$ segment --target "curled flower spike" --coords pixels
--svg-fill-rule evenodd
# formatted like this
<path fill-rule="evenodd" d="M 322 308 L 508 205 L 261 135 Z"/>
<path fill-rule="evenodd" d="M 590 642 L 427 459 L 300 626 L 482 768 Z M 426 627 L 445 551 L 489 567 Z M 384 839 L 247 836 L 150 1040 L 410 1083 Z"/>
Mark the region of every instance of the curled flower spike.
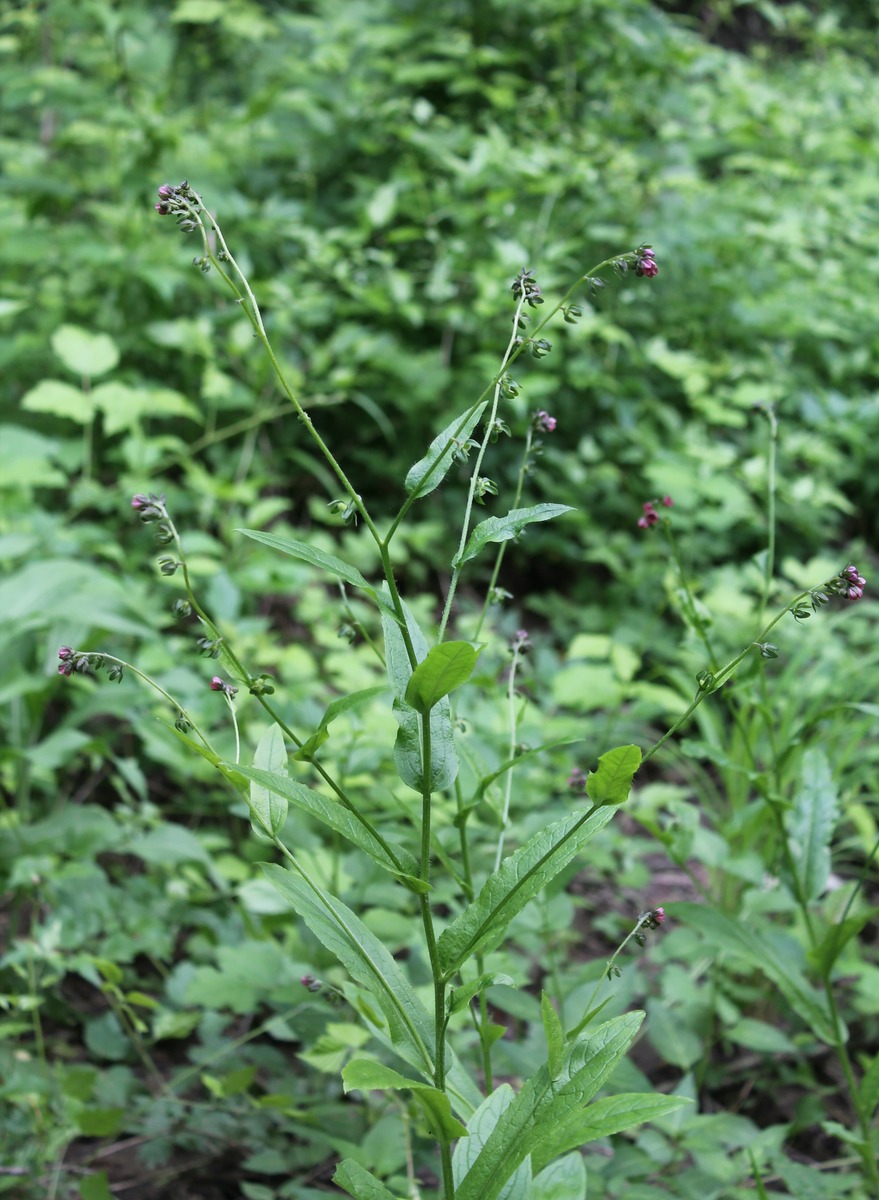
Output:
<path fill-rule="evenodd" d="M 555 431 L 557 426 L 557 419 L 544 410 L 539 410 L 533 415 L 532 422 L 537 431 L 550 433 Z"/>
<path fill-rule="evenodd" d="M 323 986 L 323 982 L 311 974 L 306 974 L 301 977 L 300 981 L 301 985 L 311 992 L 315 993 L 320 991 Z"/>
<path fill-rule="evenodd" d="M 655 254 L 651 247 L 647 246 L 641 246 L 636 253 L 635 266 L 635 271 L 636 275 L 644 277 L 654 277 L 658 274 L 659 268 L 655 261 Z"/>
<path fill-rule="evenodd" d="M 666 914 L 663 907 L 658 907 L 643 914 L 641 920 L 641 927 L 648 929 L 658 929 L 666 920 Z"/>
<path fill-rule="evenodd" d="M 848 564 L 840 574 L 844 587 L 843 594 L 854 601 L 863 597 L 863 593 L 866 582 L 865 578 L 860 575 L 855 564 Z"/>

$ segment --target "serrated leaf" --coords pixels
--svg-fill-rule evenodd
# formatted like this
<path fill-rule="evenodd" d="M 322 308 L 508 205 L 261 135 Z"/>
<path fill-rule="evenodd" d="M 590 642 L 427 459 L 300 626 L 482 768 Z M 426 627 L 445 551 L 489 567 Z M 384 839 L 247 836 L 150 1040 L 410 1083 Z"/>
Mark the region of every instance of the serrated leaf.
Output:
<path fill-rule="evenodd" d="M 417 873 L 417 862 L 410 852 L 400 847 L 385 848 L 375 835 L 344 805 L 284 775 L 253 768 L 225 764 L 251 783 L 297 806 L 337 832 L 366 852 L 378 865 L 393 873 Z"/>
<path fill-rule="evenodd" d="M 502 542 L 515 539 L 530 523 L 546 521 L 574 510 L 572 506 L 548 503 L 543 503 L 527 508 L 512 510 L 503 517 L 491 517 L 481 522 L 473 529 L 463 552 L 452 560 L 452 565 L 457 568 L 476 557 L 488 543 Z"/>
<path fill-rule="evenodd" d="M 275 837 L 285 825 L 288 808 L 287 799 L 275 788 L 269 788 L 255 779 L 251 779 L 250 791 L 251 823 L 255 833 Z M 270 775 L 273 780 L 287 777 L 287 751 L 283 733 L 277 724 L 273 724 L 261 738 L 254 755 L 254 768 L 264 775 Z"/>
<path fill-rule="evenodd" d="M 404 698 L 406 702 L 424 716 L 444 697 L 467 681 L 473 672 L 481 649 L 465 641 L 449 641 L 433 647 L 415 669 L 409 679 Z"/>
<path fill-rule="evenodd" d="M 333 1182 L 357 1200 L 398 1200 L 395 1196 L 369 1171 L 353 1159 L 344 1159 L 338 1164 L 333 1177 Z"/>
<path fill-rule="evenodd" d="M 488 878 L 476 898 L 442 933 L 437 947 L 441 970 L 448 979 L 478 950 L 485 952 L 498 945 L 510 920 L 549 882 L 553 879 L 612 818 L 615 809 L 608 807 L 598 810 L 577 811 L 541 830 L 501 864 L 500 868 Z"/>
<path fill-rule="evenodd" d="M 709 906 L 680 902 L 673 905 L 675 918 L 695 927 L 705 935 L 707 945 L 716 953 L 726 950 L 738 956 L 773 982 L 793 1009 L 819 1039 L 829 1045 L 836 1043 L 836 1035 L 824 997 L 809 985 L 796 965 L 784 958 L 779 952 L 777 944 L 768 942 L 752 929 Z"/>
<path fill-rule="evenodd" d="M 452 1114 L 448 1096 L 429 1084 L 403 1076 L 389 1067 L 372 1059 L 354 1058 L 342 1070 L 343 1085 L 345 1092 L 355 1089 L 360 1091 L 377 1090 L 411 1090 L 415 1099 L 424 1111 L 432 1135 L 445 1144 L 449 1144 L 453 1139 L 467 1136 L 467 1130 Z"/>
<path fill-rule="evenodd" d="M 94 378 L 112 370 L 119 362 L 119 351 L 114 341 L 108 335 L 101 333 L 96 334 L 87 329 L 71 325 L 61 325 L 51 337 L 52 348 L 64 365 L 74 374 L 81 377 Z"/>
<path fill-rule="evenodd" d="M 386 598 L 381 595 L 375 587 L 368 582 L 359 570 L 334 556 L 302 542 L 280 535 L 242 528 L 235 531 L 299 560 L 329 572 L 346 582 L 365 591 L 381 610 L 395 622 L 397 621 L 396 611 Z"/>
<path fill-rule="evenodd" d="M 826 888 L 831 866 L 830 845 L 839 812 L 838 797 L 827 756 L 821 748 L 809 748 L 803 755 L 799 788 L 786 819 L 789 843 L 803 899 L 807 901 L 819 898 Z"/>
<path fill-rule="evenodd" d="M 292 756 L 299 761 L 308 761 L 313 757 L 317 750 L 329 737 L 328 726 L 339 716 L 346 712 L 360 707 L 379 695 L 385 694 L 387 686 L 382 685 L 360 690 L 331 702 L 325 712 L 315 733 Z"/>
<path fill-rule="evenodd" d="M 72 421 L 80 425 L 88 425 L 93 419 L 97 408 L 92 395 L 61 381 L 46 379 L 39 382 L 25 394 L 20 403 L 21 408 L 27 411 L 40 412 Z"/>
<path fill-rule="evenodd" d="M 383 612 L 382 621 L 385 643 L 386 670 L 395 695 L 392 712 L 399 726 L 394 749 L 395 765 L 402 781 L 420 794 L 423 790 L 423 751 L 419 714 L 404 700 L 412 671 L 401 628 L 396 621 L 388 620 Z M 449 700 L 443 697 L 430 711 L 431 757 L 430 792 L 443 791 L 454 782 L 458 770 Z M 428 655 L 428 643 L 407 606 L 403 605 L 406 624 L 417 662 L 422 662 Z"/>
<path fill-rule="evenodd" d="M 432 441 L 427 454 L 411 467 L 405 478 L 405 488 L 408 493 L 416 497 L 423 497 L 431 493 L 442 481 L 452 465 L 454 448 L 464 444 L 470 437 L 485 410 L 487 402 L 483 402 L 474 409 L 456 418 Z"/>
<path fill-rule="evenodd" d="M 627 745 L 612 749 L 599 757 L 597 770 L 588 776 L 586 786 L 587 793 L 596 806 L 617 805 L 624 802 L 628 797 L 631 787 L 632 780 L 641 763 L 641 751 L 637 746 Z"/>
<path fill-rule="evenodd" d="M 582 1035 L 570 1047 L 558 1078 L 554 1080 L 545 1066 L 527 1080 L 501 1116 L 456 1191 L 456 1200 L 497 1200 L 506 1182 L 526 1158 L 541 1147 L 551 1135 L 553 1126 L 568 1113 L 583 1109 L 602 1086 L 632 1042 L 643 1018 L 642 1013 L 627 1013 L 600 1026 L 591 1033 Z"/>

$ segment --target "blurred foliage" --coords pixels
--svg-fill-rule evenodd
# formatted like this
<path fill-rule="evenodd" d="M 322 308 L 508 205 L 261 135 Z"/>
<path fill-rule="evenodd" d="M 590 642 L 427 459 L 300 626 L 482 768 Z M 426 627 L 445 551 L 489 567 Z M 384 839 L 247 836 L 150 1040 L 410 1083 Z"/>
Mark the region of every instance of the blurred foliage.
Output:
<path fill-rule="evenodd" d="M 777 599 L 875 551 L 879 497 L 874 263 L 879 253 L 879 103 L 875 11 L 859 3 L 654 3 L 638 0 L 314 0 L 293 4 L 228 0 L 11 0 L 0 13 L 0 330 L 0 653 L 0 889 L 0 1193 L 42 1196 L 63 1161 L 56 1196 L 102 1197 L 85 1170 L 154 1178 L 157 1197 L 174 1177 L 200 1197 L 224 1172 L 247 1200 L 326 1195 L 334 1158 L 359 1146 L 364 1164 L 402 1192 L 410 1150 L 394 1104 L 341 1103 L 334 1075 L 360 1035 L 332 990 L 313 996 L 298 980 L 311 971 L 339 987 L 344 976 L 252 868 L 263 853 L 214 776 L 156 721 L 168 715 L 129 675 L 117 688 L 54 675 L 61 642 L 124 653 L 232 743 L 189 628 L 170 622 L 174 583 L 155 581 L 144 534 L 129 518 L 132 491 L 162 490 L 183 530 L 200 590 L 255 670 L 271 671 L 296 724 L 313 728 L 332 695 L 383 681 L 369 647 L 336 636 L 352 614 L 311 570 L 237 537 L 235 527 L 291 526 L 370 573 L 374 552 L 327 510 L 338 490 L 291 420 L 241 315 L 152 208 L 157 184 L 189 178 L 219 213 L 303 401 L 377 515 L 396 512 L 407 468 L 492 378 L 510 330 L 509 280 L 527 264 L 551 300 L 599 260 L 647 241 L 655 247 L 661 273 L 582 296 L 580 323 L 556 327 L 550 357 L 515 364 L 522 392 L 504 415 L 514 434 L 491 448 L 500 514 L 513 490 L 529 413 L 543 407 L 559 419 L 526 486 L 528 501 L 573 504 L 579 512 L 509 551 L 501 581 L 515 599 L 493 617 L 500 633 L 533 629 L 522 740 L 586 739 L 523 767 L 518 838 L 567 809 L 566 774 L 620 739 L 649 740 L 686 706 L 705 656 L 660 536 L 635 536 L 642 500 L 669 492 L 686 571 L 722 658 L 751 639 L 760 608 L 769 521 L 770 408 L 777 416 Z M 520 954 L 497 960 L 524 988 L 492 990 L 497 1016 L 519 1035 L 497 1045 L 504 1075 L 521 1076 L 541 1061 L 539 1004 L 532 993 L 546 975 L 576 1013 L 641 907 L 698 894 L 780 937 L 802 959 L 806 942 L 783 886 L 775 819 L 803 789 L 805 752 L 824 747 L 840 806 L 826 919 L 838 915 L 876 840 L 876 657 L 869 603 L 780 633 L 783 658 L 741 680 L 737 712 L 720 697 L 644 777 L 624 828 L 597 838 L 586 876 L 571 871 L 514 930 Z M 619 1092 L 662 1084 L 702 1103 L 589 1153 L 589 1198 L 752 1196 L 749 1151 L 781 1196 L 864 1195 L 851 1174 L 816 1169 L 841 1155 L 842 1106 L 827 1055 L 761 981 L 682 919 L 645 956 L 629 958 L 608 1013 L 649 999 L 649 1036 L 612 1085 Z M 389 881 L 303 824 L 296 841 L 390 945 L 409 950 L 412 908 Z M 396 828 L 407 816 L 386 786 L 392 719 L 379 707 L 348 717 L 326 760 Z M 465 488 L 455 471 L 400 535 L 405 592 L 438 592 Z M 875 1051 L 876 952 L 867 937 L 844 949 L 845 1013 L 857 1062 Z M 503 718 L 490 716 L 504 661 L 487 655 L 464 746 L 473 776 L 497 758 Z M 461 600 L 461 628 L 481 603 L 485 580 L 477 567 Z M 264 726 L 246 709 L 242 734 L 254 746 Z M 136 1136 L 140 1158 L 110 1152 Z"/>

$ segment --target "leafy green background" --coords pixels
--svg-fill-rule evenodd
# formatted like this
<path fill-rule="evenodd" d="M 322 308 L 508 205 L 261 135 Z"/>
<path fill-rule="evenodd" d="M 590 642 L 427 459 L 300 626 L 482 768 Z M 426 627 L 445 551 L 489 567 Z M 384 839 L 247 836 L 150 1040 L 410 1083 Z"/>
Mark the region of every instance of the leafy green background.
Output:
<path fill-rule="evenodd" d="M 515 365 L 520 389 L 489 463 L 501 498 L 480 517 L 508 511 L 529 413 L 543 407 L 559 419 L 527 484 L 526 504 L 571 504 L 577 512 L 528 532 L 507 554 L 501 583 L 514 597 L 494 618 L 499 635 L 530 629 L 523 742 L 581 739 L 521 766 L 514 819 L 517 843 L 571 811 L 566 775 L 622 741 L 646 745 L 685 707 L 704 659 L 661 539 L 634 528 L 643 500 L 668 493 L 687 568 L 723 653 L 735 653 L 753 634 L 767 534 L 768 404 L 778 411 L 777 596 L 824 580 L 852 558 L 866 575 L 877 540 L 876 264 L 879 259 L 877 15 L 858 3 L 661 4 L 638 0 L 315 0 L 311 3 L 13 1 L 0 12 L 0 446 L 0 888 L 0 1187 L 15 1196 L 101 1197 L 135 1177 L 139 1196 L 313 1197 L 329 1191 L 334 1161 L 351 1155 L 402 1193 L 408 1151 L 396 1102 L 343 1103 L 337 1071 L 362 1044 L 362 1027 L 298 981 L 308 971 L 341 985 L 344 978 L 254 867 L 265 854 L 216 776 L 158 723 L 169 715 L 128 675 L 119 687 L 55 675 L 57 645 L 106 649 L 136 662 L 201 718 L 232 757 L 223 702 L 205 688 L 214 667 L 168 614 L 176 584 L 156 578 L 149 540 L 127 505 L 133 491 L 163 491 L 183 532 L 201 594 L 253 665 L 276 676 L 286 712 L 313 731 L 334 696 L 385 682 L 368 647 L 337 638 L 350 616 L 318 573 L 232 532 L 271 525 L 373 574 L 374 550 L 327 509 L 338 491 L 286 410 L 240 313 L 153 206 L 157 184 L 189 178 L 216 211 L 264 307 L 268 328 L 306 405 L 378 516 L 396 512 L 407 471 L 492 377 L 509 333 L 511 278 L 527 264 L 550 300 L 599 260 L 647 241 L 656 249 L 659 277 L 613 282 L 552 334 L 553 354 Z M 781 658 L 742 681 L 746 720 L 731 731 L 728 709 L 715 703 L 639 779 L 636 801 L 513 927 L 519 953 L 496 957 L 521 988 L 494 987 L 504 1074 L 517 1079 L 541 1064 L 539 985 L 545 973 L 574 1014 L 642 907 L 708 896 L 725 919 L 743 915 L 793 972 L 805 970 L 805 940 L 783 880 L 767 792 L 802 831 L 819 780 L 836 889 L 866 868 L 876 833 L 875 651 L 870 601 L 780 632 Z M 682 914 L 645 952 L 628 956 L 608 1013 L 647 1003 L 647 1035 L 612 1081 L 616 1092 L 662 1087 L 700 1102 L 588 1154 L 589 1197 L 749 1195 L 749 1150 L 782 1196 L 861 1195 L 853 1173 L 816 1168 L 845 1156 L 846 1108 L 831 1061 L 799 1014 L 735 950 L 729 930 Z M 287 828 L 323 880 L 395 951 L 410 948 L 413 909 L 394 882 L 303 820 Z M 387 789 L 395 724 L 383 704 L 343 714 L 321 753 L 383 815 L 389 838 L 407 837 L 406 815 Z M 465 492 L 459 466 L 399 536 L 403 590 L 431 615 Z M 479 658 L 465 746 L 474 781 L 505 761 L 498 685 L 505 659 L 496 647 Z M 867 935 L 844 949 L 844 1007 L 856 1063 L 875 1053 L 877 962 Z M 461 637 L 488 580 L 487 556 L 465 576 Z M 426 1195 L 433 1169 L 416 1113 L 407 1116 Z M 502 784 L 491 784 L 472 820 L 490 833 Z M 255 748 L 266 724 L 242 705 L 243 738 Z M 801 867 L 811 883 L 829 878 L 819 848 Z M 824 894 L 822 918 L 840 918 L 845 890 Z M 869 927 L 869 891 L 850 918 Z"/>

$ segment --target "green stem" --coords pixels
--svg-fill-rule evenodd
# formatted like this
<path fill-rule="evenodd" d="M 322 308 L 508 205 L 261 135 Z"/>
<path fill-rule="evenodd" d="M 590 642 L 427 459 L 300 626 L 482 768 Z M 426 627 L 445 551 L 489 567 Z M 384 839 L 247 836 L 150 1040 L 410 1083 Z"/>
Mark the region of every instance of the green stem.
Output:
<path fill-rule="evenodd" d="M 509 759 L 513 758 L 515 754 L 517 735 L 517 724 L 515 678 L 521 652 L 522 644 L 517 638 L 513 645 L 513 655 L 507 685 L 508 722 L 509 734 Z M 510 810 L 513 777 L 514 773 L 512 769 L 506 772 L 504 798 L 501 819 L 501 828 L 499 833 L 495 856 L 494 871 L 498 870 L 501 864 Z"/>
<path fill-rule="evenodd" d="M 499 544 L 492 573 L 479 619 L 473 635 L 473 640 L 478 641 L 497 583 L 507 547 L 509 543 L 503 542 Z M 529 423 L 526 435 L 526 442 L 518 473 L 516 490 L 511 508 L 516 510 L 520 504 L 529 462 L 533 439 L 533 426 Z"/>
<path fill-rule="evenodd" d="M 677 732 L 707 697 L 719 689 L 734 672 L 747 655 L 765 638 L 784 616 L 810 595 L 811 591 L 805 591 L 800 593 L 775 616 L 740 653 L 713 675 L 710 685 L 701 689 L 686 711 L 643 755 L 642 763 L 652 757 L 667 740 Z"/>
<path fill-rule="evenodd" d="M 463 429 L 467 420 L 492 391 L 498 388 L 507 368 L 513 364 L 524 351 L 529 343 L 550 324 L 560 310 L 566 306 L 580 289 L 608 267 L 617 267 L 619 263 L 628 264 L 635 256 L 628 254 L 622 254 L 607 258 L 575 281 L 560 300 L 550 309 L 544 319 L 538 323 L 528 338 L 523 338 L 504 361 L 500 369 L 486 387 L 462 419 L 459 429 Z M 419 491 L 407 497 L 391 524 L 384 540 L 389 544 L 394 534 L 411 507 L 423 492 L 423 486 L 439 467 L 446 455 L 442 454 L 426 473 Z M 453 437 L 447 451 L 451 453 Z"/>
<path fill-rule="evenodd" d="M 435 1033 L 434 1084 L 438 1091 L 445 1092 L 446 1025 L 445 1002 L 446 981 L 443 977 L 439 961 L 429 893 L 419 895 L 420 911 L 434 988 L 434 1027 Z M 432 774 L 432 754 L 430 711 L 420 717 L 422 752 L 422 814 L 419 877 L 426 884 L 430 883 Z M 444 1196 L 446 1200 L 455 1200 L 450 1148 L 446 1142 L 440 1141 Z"/>
<path fill-rule="evenodd" d="M 641 914 L 633 928 L 620 944 L 606 964 L 603 972 L 590 997 L 585 1009 L 584 1017 L 567 1035 L 567 1040 L 572 1040 L 578 1036 L 586 1026 L 591 1018 L 596 999 L 605 983 L 611 976 L 616 961 L 629 942 L 650 919 L 652 913 L 648 912 Z"/>
<path fill-rule="evenodd" d="M 767 469 L 767 513 L 768 531 L 767 552 L 761 608 L 761 617 L 767 606 L 772 580 L 774 575 L 776 544 L 776 474 L 778 431 L 778 423 L 774 405 L 768 403 L 763 410 L 770 425 L 770 436 Z"/>
<path fill-rule="evenodd" d="M 501 361 L 501 368 L 494 385 L 490 412 L 470 479 L 456 558 L 459 559 L 463 553 L 469 533 L 471 516 L 482 465 L 488 446 L 490 434 L 497 416 L 503 375 L 519 340 L 519 319 L 527 298 L 523 292 L 518 299 L 514 313 L 512 332 L 506 349 Z M 437 641 L 439 645 L 443 640 L 460 574 L 460 566 L 454 565 L 441 621 Z"/>

